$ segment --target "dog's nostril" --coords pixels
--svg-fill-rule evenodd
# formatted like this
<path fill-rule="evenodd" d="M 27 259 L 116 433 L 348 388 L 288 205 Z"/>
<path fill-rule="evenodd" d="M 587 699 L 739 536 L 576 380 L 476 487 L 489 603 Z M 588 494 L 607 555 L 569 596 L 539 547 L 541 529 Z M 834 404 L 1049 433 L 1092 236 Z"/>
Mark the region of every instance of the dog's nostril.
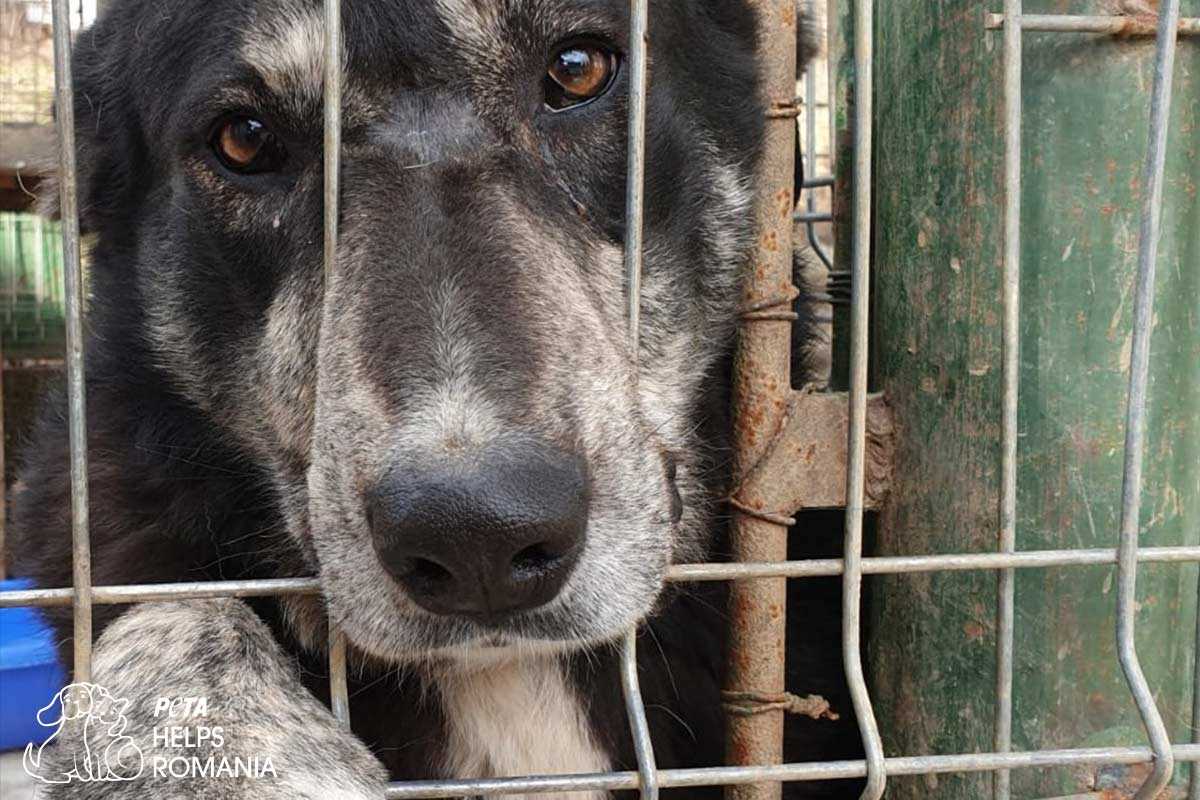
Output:
<path fill-rule="evenodd" d="M 513 557 L 511 568 L 514 575 L 519 578 L 534 576 L 552 567 L 560 559 L 560 555 L 549 550 L 545 544 L 537 544 L 524 548 Z"/>
<path fill-rule="evenodd" d="M 424 558 L 417 557 L 409 560 L 407 567 L 402 576 L 404 582 L 415 593 L 422 596 L 428 596 L 445 591 L 447 587 L 452 586 L 455 580 L 453 574 L 437 562 Z"/>
<path fill-rule="evenodd" d="M 453 577 L 450 572 L 439 564 L 431 560 L 422 558 L 415 558 L 408 576 L 416 580 L 431 584 L 451 580 Z"/>

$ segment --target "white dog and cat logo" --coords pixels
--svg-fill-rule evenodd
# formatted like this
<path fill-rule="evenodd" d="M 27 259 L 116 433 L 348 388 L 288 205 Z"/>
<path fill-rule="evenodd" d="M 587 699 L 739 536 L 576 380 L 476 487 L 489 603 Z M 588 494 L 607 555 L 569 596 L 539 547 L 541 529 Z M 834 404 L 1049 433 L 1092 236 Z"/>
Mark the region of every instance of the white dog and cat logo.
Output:
<path fill-rule="evenodd" d="M 129 781 L 140 776 L 145 766 L 142 753 L 131 737 L 124 734 L 129 722 L 125 715 L 130 702 L 114 696 L 103 687 L 89 683 L 74 683 L 59 691 L 51 701 L 37 713 L 39 725 L 55 729 L 40 747 L 28 744 L 24 753 L 23 766 L 28 775 L 46 784 L 59 784 L 72 782 Z M 43 758 L 47 748 L 54 746 L 68 724 L 79 732 L 71 766 L 56 774 L 43 772 Z"/>
<path fill-rule="evenodd" d="M 153 701 L 152 749 L 139 747 L 128 733 L 130 701 L 114 695 L 103 687 L 92 683 L 74 683 L 60 690 L 37 714 L 38 724 L 54 730 L 42 745 L 27 744 L 22 765 L 28 775 L 45 784 L 132 781 L 146 773 L 148 777 L 181 779 L 278 777 L 270 756 L 225 755 L 226 733 L 220 725 L 208 725 L 209 703 L 205 697 L 159 697 Z"/>

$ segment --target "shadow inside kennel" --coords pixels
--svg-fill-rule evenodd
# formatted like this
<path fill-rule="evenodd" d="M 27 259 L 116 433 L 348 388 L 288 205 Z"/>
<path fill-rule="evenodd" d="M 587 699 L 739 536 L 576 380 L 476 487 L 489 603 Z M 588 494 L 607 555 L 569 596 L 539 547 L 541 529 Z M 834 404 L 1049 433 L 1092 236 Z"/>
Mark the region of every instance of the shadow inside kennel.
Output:
<path fill-rule="evenodd" d="M 797 695 L 818 695 L 827 700 L 836 720 L 788 714 L 785 724 L 785 758 L 787 762 L 856 760 L 863 759 L 863 748 L 842 664 L 841 653 L 842 580 L 839 576 L 788 581 L 788 642 L 786 664 L 789 691 Z M 842 557 L 844 512 L 839 510 L 818 510 L 796 514 L 797 524 L 789 530 L 788 560 L 828 559 Z M 860 796 L 865 782 L 860 779 L 784 783 L 784 796 L 793 799 L 854 800 Z M 870 544 L 874 527 L 874 515 L 868 515 L 864 520 L 866 543 Z M 869 606 L 871 581 L 864 583 L 864 606 Z M 863 641 L 870 641 L 870 631 L 864 627 Z"/>

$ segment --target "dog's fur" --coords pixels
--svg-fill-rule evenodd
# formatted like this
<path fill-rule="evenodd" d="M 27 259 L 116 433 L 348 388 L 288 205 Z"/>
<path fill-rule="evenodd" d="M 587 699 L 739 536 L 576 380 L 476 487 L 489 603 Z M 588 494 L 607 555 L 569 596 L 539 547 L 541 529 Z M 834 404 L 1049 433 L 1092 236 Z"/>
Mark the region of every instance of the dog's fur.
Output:
<path fill-rule="evenodd" d="M 151 783 L 113 784 L 103 797 L 367 797 L 383 779 L 600 771 L 633 765 L 610 641 L 644 621 L 643 674 L 660 766 L 722 763 L 720 587 L 662 593 L 665 567 L 720 550 L 714 503 L 723 488 L 726 391 L 738 278 L 752 239 L 751 188 L 763 123 L 754 13 L 743 0 L 656 0 L 652 5 L 641 345 L 635 355 L 624 331 L 623 240 L 627 69 L 608 93 L 580 109 L 550 114 L 542 105 L 543 74 L 557 44 L 585 33 L 618 46 L 628 38 L 628 3 L 621 0 L 364 0 L 344 5 L 342 195 L 338 257 L 328 280 L 322 272 L 322 26 L 317 0 L 117 0 L 76 45 L 76 117 L 80 143 L 82 223 L 96 237 L 91 255 L 87 390 L 94 583 L 115 584 L 316 574 L 323 597 L 236 602 L 97 608 L 97 681 L 143 705 L 159 694 L 239 696 L 250 679 L 257 701 L 235 717 L 244 746 L 307 753 L 275 781 L 164 788 Z M 362 497 L 382 475 L 533 439 L 552 442 L 586 461 L 589 495 L 586 541 L 572 574 L 553 602 L 491 625 L 424 612 L 384 570 L 372 546 Z M 18 566 L 45 587 L 70 584 L 67 428 L 59 399 L 36 433 L 12 515 Z M 265 119 L 286 144 L 289 159 L 278 173 L 247 177 L 224 171 L 209 148 L 214 122 L 235 111 Z M 353 739 L 298 688 L 327 699 L 323 660 L 329 617 L 350 641 Z M 70 615 L 50 614 L 68 652 Z M 67 785 L 58 790 L 82 798 L 99 789 Z"/>

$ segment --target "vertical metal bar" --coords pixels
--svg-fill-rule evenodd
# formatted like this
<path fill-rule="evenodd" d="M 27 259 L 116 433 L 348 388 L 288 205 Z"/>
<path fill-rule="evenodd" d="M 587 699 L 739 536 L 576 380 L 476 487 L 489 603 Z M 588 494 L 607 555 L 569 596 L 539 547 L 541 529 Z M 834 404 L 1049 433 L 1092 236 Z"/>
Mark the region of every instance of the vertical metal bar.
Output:
<path fill-rule="evenodd" d="M 1136 610 L 1136 583 L 1146 403 L 1154 296 L 1171 92 L 1179 15 L 1179 0 L 1163 0 L 1159 8 L 1158 39 L 1144 180 L 1145 190 L 1142 207 L 1132 349 L 1127 405 L 1120 533 L 1118 545 L 1118 585 L 1116 636 L 1120 663 L 1144 723 L 1155 759 L 1152 771 L 1135 796 L 1135 800 L 1150 800 L 1157 797 L 1171 779 L 1174 763 L 1170 740 L 1138 659 L 1135 640 Z"/>
<path fill-rule="evenodd" d="M 323 259 L 325 288 L 329 287 L 336 258 L 338 230 L 341 126 L 342 61 L 340 0 L 324 0 L 325 41 L 324 46 L 324 245 Z M 329 659 L 331 706 L 335 718 L 349 726 L 349 711 L 346 666 L 346 639 L 331 618 L 329 622 Z"/>
<path fill-rule="evenodd" d="M 324 52 L 324 242 L 323 260 L 326 288 L 331 277 L 336 258 L 338 230 L 341 124 L 341 29 L 340 0 L 324 0 L 324 17 L 325 29 Z"/>
<path fill-rule="evenodd" d="M 657 800 L 659 792 L 656 763 L 643 701 L 641 696 L 637 670 L 636 643 L 637 632 L 635 627 L 624 636 L 621 648 L 621 683 L 637 762 L 641 800 Z"/>
<path fill-rule="evenodd" d="M 768 0 L 754 0 L 762 54 L 762 95 L 767 104 L 764 146 L 756 177 L 756 249 L 744 277 L 742 299 L 744 307 L 790 307 L 792 280 L 792 206 L 796 142 L 795 98 L 796 54 L 795 4 Z M 759 460 L 782 423 L 790 392 L 791 322 L 777 318 L 744 320 L 738 338 L 733 387 L 733 421 L 734 475 L 745 475 Z M 787 582 L 781 578 L 735 581 L 729 589 L 730 627 L 727 687 L 732 692 L 775 694 L 785 691 L 785 670 Z M 784 713 L 778 709 L 766 709 L 761 713 L 728 717 L 727 756 L 734 765 L 768 765 L 782 762 Z M 787 560 L 787 524 L 777 516 L 760 517 L 738 511 L 730 524 L 734 560 L 745 562 L 777 562 Z M 783 788 L 778 781 L 728 787 L 725 795 L 732 800 L 778 800 Z M 757 498 L 738 496 L 742 509 Z"/>
<path fill-rule="evenodd" d="M 627 310 L 629 332 L 635 358 L 638 352 L 642 269 L 642 257 L 646 96 L 647 86 L 647 52 L 648 0 L 630 0 L 631 13 L 629 51 L 630 80 L 628 103 L 628 134 L 624 264 L 626 275 Z"/>
<path fill-rule="evenodd" d="M 1005 121 L 1005 206 L 1003 266 L 1003 370 L 1001 479 L 999 518 L 999 551 L 1006 553 L 1015 552 L 1016 543 L 1016 522 L 1018 407 L 1019 396 L 1020 242 L 1022 115 L 1022 0 L 1005 0 L 1005 20 L 1003 50 Z M 1011 748 L 1015 609 L 1015 570 L 1006 568 L 998 573 L 997 600 L 997 657 L 994 744 L 996 752 L 1009 752 Z M 993 779 L 994 800 L 1009 800 L 1011 792 L 1010 770 L 998 770 Z"/>
<path fill-rule="evenodd" d="M 625 243 L 624 262 L 626 277 L 627 324 L 635 365 L 639 355 L 640 306 L 643 248 L 643 214 L 646 98 L 647 88 L 647 58 L 648 0 L 630 0 L 630 39 L 628 48 L 631 73 L 628 102 L 628 135 L 625 219 Z M 656 764 L 637 673 L 636 642 L 636 626 L 626 634 L 621 646 L 621 682 L 638 768 L 641 800 L 658 800 L 658 790 Z"/>
<path fill-rule="evenodd" d="M 1200 577 L 1198 577 L 1197 586 L 1197 605 L 1195 641 L 1193 655 L 1193 688 L 1191 726 L 1191 741 L 1195 744 L 1200 744 Z M 1186 800 L 1200 800 L 1200 764 L 1193 762 L 1190 766 L 1189 786 Z"/>
<path fill-rule="evenodd" d="M 335 718 L 348 728 L 350 721 L 347 681 L 346 656 L 346 641 L 344 633 L 330 621 L 329 656 L 331 710 Z"/>
<path fill-rule="evenodd" d="M 873 82 L 873 0 L 855 0 L 854 59 L 855 63 L 854 176 L 849 432 L 844 554 L 842 634 L 844 667 L 864 746 L 867 770 L 867 782 L 861 800 L 879 800 L 885 788 L 886 779 L 883 747 L 865 679 L 861 654 L 862 534 L 866 452 L 870 259 L 871 251 Z"/>
<path fill-rule="evenodd" d="M 625 167 L 625 297 L 630 342 L 636 362 L 638 354 L 638 328 L 641 324 L 642 278 L 642 201 L 646 187 L 646 90 L 647 34 L 649 11 L 648 0 L 629 0 L 629 146 Z M 620 687 L 625 698 L 625 714 L 629 716 L 629 729 L 634 742 L 642 800 L 658 800 L 659 792 L 658 774 L 654 762 L 654 751 L 641 690 L 637 680 L 637 627 L 627 632 L 620 648 Z"/>
<path fill-rule="evenodd" d="M 59 149 L 59 186 L 66 310 L 66 365 L 68 392 L 73 578 L 74 682 L 90 681 L 92 647 L 91 559 L 89 538 L 87 432 L 82 319 L 84 301 L 77 202 L 77 182 L 71 53 L 70 9 L 68 0 L 52 0 L 52 19 L 55 74 L 55 112 Z"/>
<path fill-rule="evenodd" d="M 815 83 L 815 66 L 810 62 L 804 77 L 805 87 L 804 109 L 805 113 L 805 168 L 817 175 L 816 114 L 817 101 Z M 833 270 L 832 260 L 815 234 L 815 222 L 809 218 L 806 222 L 806 234 L 810 246 L 828 270 Z M 796 189 L 805 192 L 806 208 L 810 215 L 815 214 L 817 210 L 814 189 L 803 190 L 801 186 Z"/>

